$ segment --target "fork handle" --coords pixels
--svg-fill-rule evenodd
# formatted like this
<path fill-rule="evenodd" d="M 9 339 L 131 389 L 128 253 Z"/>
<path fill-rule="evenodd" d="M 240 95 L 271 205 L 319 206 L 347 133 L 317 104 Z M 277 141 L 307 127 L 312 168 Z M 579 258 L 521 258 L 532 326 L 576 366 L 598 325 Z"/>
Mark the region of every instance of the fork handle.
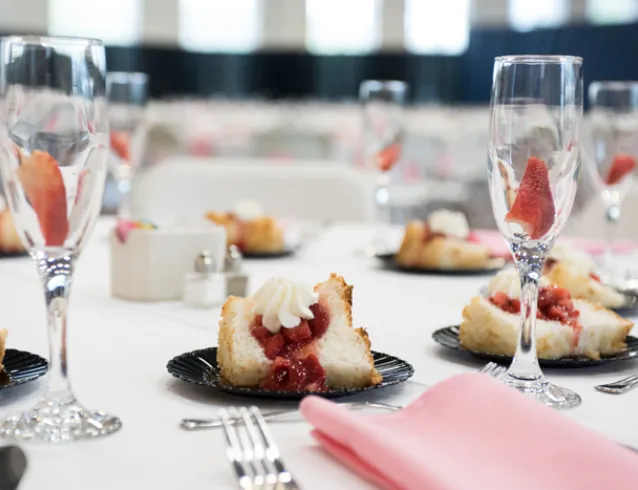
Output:
<path fill-rule="evenodd" d="M 180 423 L 181 427 L 188 430 L 194 430 L 223 427 L 222 419 L 216 418 L 214 419 L 182 419 Z M 263 414 L 262 415 L 265 420 L 271 420 L 283 416 L 295 413 L 299 411 L 298 409 L 287 409 L 285 410 L 281 410 L 273 411 Z M 232 424 L 234 424 L 241 420 L 232 418 L 228 420 Z"/>
<path fill-rule="evenodd" d="M 638 386 L 638 374 L 635 374 L 615 382 L 607 384 L 595 386 L 596 390 L 606 393 L 615 394 L 622 394 L 627 392 L 633 389 Z"/>

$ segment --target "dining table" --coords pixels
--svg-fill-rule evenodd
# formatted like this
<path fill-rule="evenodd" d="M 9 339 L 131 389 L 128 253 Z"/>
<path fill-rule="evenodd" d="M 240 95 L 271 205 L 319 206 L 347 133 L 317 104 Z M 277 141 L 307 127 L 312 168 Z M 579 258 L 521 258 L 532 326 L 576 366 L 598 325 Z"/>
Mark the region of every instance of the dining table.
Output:
<path fill-rule="evenodd" d="M 110 235 L 116 221 L 111 217 L 101 217 L 75 268 L 69 311 L 68 351 L 71 382 L 77 398 L 89 408 L 101 409 L 121 417 L 123 428 L 108 437 L 64 444 L 23 443 L 29 462 L 20 490 L 110 490 L 114 489 L 193 490 L 239 488 L 226 454 L 226 441 L 222 429 L 187 431 L 179 426 L 181 418 L 212 418 L 220 407 L 258 405 L 261 409 L 296 407 L 296 402 L 272 401 L 225 394 L 210 387 L 189 384 L 168 374 L 166 363 L 179 354 L 216 345 L 220 308 L 202 309 L 189 307 L 179 301 L 154 303 L 132 302 L 113 297 L 110 290 Z M 289 257 L 243 261 L 249 280 L 249 292 L 254 292 L 264 281 L 277 275 L 314 283 L 325 280 L 333 271 L 353 285 L 353 321 L 368 330 L 373 350 L 399 357 L 414 366 L 414 376 L 404 383 L 343 398 L 348 401 L 376 401 L 400 405 L 410 403 L 435 383 L 459 374 L 478 370 L 486 361 L 439 346 L 431 337 L 436 329 L 461 323 L 463 307 L 488 283 L 490 275 L 448 276 L 404 273 L 382 267 L 378 260 L 355 252 L 374 233 L 371 225 L 356 223 L 332 223 L 305 240 L 304 245 Z M 585 368 L 546 369 L 549 380 L 580 393 L 583 401 L 580 407 L 564 411 L 562 415 L 625 445 L 638 446 L 638 390 L 621 395 L 600 394 L 593 386 L 616 380 L 638 370 L 636 361 L 630 360 Z M 43 291 L 33 259 L 26 257 L 0 259 L 0 298 L 1 326 L 9 331 L 7 347 L 49 356 Z M 285 463 L 303 490 L 375 488 L 324 452 L 311 435 L 311 427 L 298 416 L 285 421 L 269 424 Z M 0 391 L 0 407 L 3 416 L 36 402 L 46 382 L 45 378 Z M 448 437 L 464 437 L 461 432 Z"/>

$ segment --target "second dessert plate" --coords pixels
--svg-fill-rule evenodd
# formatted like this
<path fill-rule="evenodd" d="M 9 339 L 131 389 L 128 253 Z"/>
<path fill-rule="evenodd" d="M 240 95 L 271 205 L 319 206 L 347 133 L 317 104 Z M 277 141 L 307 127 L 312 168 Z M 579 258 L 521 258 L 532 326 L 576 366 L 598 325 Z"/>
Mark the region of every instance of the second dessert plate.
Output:
<path fill-rule="evenodd" d="M 178 356 L 169 361 L 167 365 L 168 372 L 177 378 L 190 383 L 207 386 L 234 395 L 272 399 L 299 400 L 308 395 L 315 395 L 327 398 L 335 398 L 357 394 L 366 391 L 398 384 L 407 380 L 414 374 L 414 368 L 404 360 L 383 353 L 372 351 L 375 367 L 382 377 L 381 383 L 370 387 L 354 389 L 332 389 L 325 392 L 295 392 L 266 390 L 258 387 L 239 387 L 228 384 L 221 378 L 217 362 L 217 348 L 213 347 L 185 353 Z"/>
<path fill-rule="evenodd" d="M 7 348 L 2 362 L 4 365 L 4 370 L 0 371 L 0 389 L 5 389 L 32 381 L 46 374 L 48 368 L 48 364 L 47 360 L 38 355 L 23 351 Z"/>
<path fill-rule="evenodd" d="M 295 254 L 298 248 L 295 247 L 289 247 L 283 250 L 274 252 L 247 252 L 243 253 L 242 257 L 246 259 L 270 259 L 283 258 L 291 256 Z"/>
<path fill-rule="evenodd" d="M 628 360 L 638 358 L 638 338 L 631 336 L 626 336 L 626 348 L 612 356 L 606 357 L 599 359 L 593 359 L 582 357 L 573 357 L 554 359 L 539 359 L 539 363 L 542 367 L 559 368 L 571 368 L 597 366 L 611 362 Z M 459 326 L 451 326 L 437 330 L 433 333 L 432 337 L 436 342 L 444 347 L 458 351 L 465 352 L 481 359 L 502 364 L 510 364 L 512 360 L 511 356 L 482 352 L 466 349 L 461 343 L 459 337 Z"/>
<path fill-rule="evenodd" d="M 380 253 L 376 254 L 376 258 L 380 260 L 384 268 L 404 273 L 436 275 L 455 275 L 459 276 L 472 275 L 482 275 L 491 274 L 498 271 L 504 267 L 506 262 L 504 258 L 492 258 L 487 267 L 474 269 L 429 268 L 407 267 L 396 264 L 394 251 L 386 253 Z"/>

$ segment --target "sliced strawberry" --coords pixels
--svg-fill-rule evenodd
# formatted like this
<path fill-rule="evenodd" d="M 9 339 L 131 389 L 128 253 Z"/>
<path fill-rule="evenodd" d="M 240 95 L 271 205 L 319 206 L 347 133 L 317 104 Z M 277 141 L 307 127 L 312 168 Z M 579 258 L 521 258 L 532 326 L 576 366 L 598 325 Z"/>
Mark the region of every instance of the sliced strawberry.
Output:
<path fill-rule="evenodd" d="M 513 204 L 505 218 L 505 222 L 516 223 L 521 225 L 530 238 L 534 240 L 541 238 L 551 229 L 555 218 L 555 209 L 550 184 L 547 166 L 543 160 L 535 157 L 530 157 L 515 197 Z"/>
<path fill-rule="evenodd" d="M 401 152 L 401 145 L 398 143 L 393 143 L 382 150 L 377 154 L 376 159 L 376 165 L 382 172 L 386 172 L 392 169 L 399 159 Z"/>
<path fill-rule="evenodd" d="M 266 343 L 264 348 L 264 352 L 267 358 L 273 360 L 278 356 L 283 349 L 285 345 L 285 341 L 282 335 L 279 333 L 274 335 L 268 339 Z"/>
<path fill-rule="evenodd" d="M 114 131 L 110 131 L 110 143 L 111 147 L 118 157 L 129 162 L 130 158 L 130 151 L 129 147 L 130 145 L 129 137 L 126 133 L 122 132 Z"/>
<path fill-rule="evenodd" d="M 321 338 L 328 328 L 330 321 L 330 314 L 328 310 L 324 306 L 319 303 L 310 306 L 310 309 L 313 314 L 314 318 L 308 321 L 309 326 L 312 333 L 315 338 Z"/>
<path fill-rule="evenodd" d="M 27 158 L 21 157 L 22 163 L 16 171 L 27 198 L 31 204 L 38 218 L 45 241 L 45 245 L 51 247 L 62 246 L 69 232 L 69 227 L 67 215 L 67 205 L 65 188 L 61 172 L 55 159 L 47 152 L 36 150 Z"/>
<path fill-rule="evenodd" d="M 281 332 L 283 336 L 288 342 L 297 343 L 304 342 L 312 338 L 312 334 L 307 320 L 302 320 L 300 324 L 296 327 L 292 328 L 282 328 Z"/>
<path fill-rule="evenodd" d="M 632 157 L 628 155 L 617 155 L 614 159 L 610 167 L 609 172 L 605 181 L 609 185 L 614 185 L 622 181 L 624 177 L 632 172 L 636 166 L 636 160 Z"/>
<path fill-rule="evenodd" d="M 260 323 L 253 326 L 251 332 L 253 336 L 260 344 L 264 345 L 270 338 L 273 334 L 261 324 L 261 319 Z"/>

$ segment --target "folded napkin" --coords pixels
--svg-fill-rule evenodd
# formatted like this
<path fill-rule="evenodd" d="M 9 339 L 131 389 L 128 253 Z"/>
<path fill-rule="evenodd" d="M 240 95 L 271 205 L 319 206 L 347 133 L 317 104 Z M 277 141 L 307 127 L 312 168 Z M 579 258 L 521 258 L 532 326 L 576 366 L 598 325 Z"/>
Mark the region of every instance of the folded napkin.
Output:
<path fill-rule="evenodd" d="M 365 414 L 349 411 L 332 402 L 318 397 L 306 397 L 301 404 L 301 411 L 306 420 L 315 427 L 313 435 L 334 457 L 383 489 L 419 490 L 626 490 L 638 487 L 638 456 L 631 451 L 579 425 L 557 412 L 518 393 L 484 374 L 472 373 L 454 377 L 435 386 L 403 410 L 390 414 Z"/>
<path fill-rule="evenodd" d="M 511 253 L 503 236 L 496 230 L 472 230 L 471 240 L 477 243 L 481 243 L 490 249 L 491 253 L 496 257 L 500 257 L 511 258 Z M 560 240 L 565 242 L 592 255 L 604 253 L 605 241 L 600 239 L 591 239 L 576 237 L 561 237 Z M 614 246 L 615 251 L 621 253 L 628 253 L 638 248 L 638 243 L 631 241 L 618 241 Z"/>

